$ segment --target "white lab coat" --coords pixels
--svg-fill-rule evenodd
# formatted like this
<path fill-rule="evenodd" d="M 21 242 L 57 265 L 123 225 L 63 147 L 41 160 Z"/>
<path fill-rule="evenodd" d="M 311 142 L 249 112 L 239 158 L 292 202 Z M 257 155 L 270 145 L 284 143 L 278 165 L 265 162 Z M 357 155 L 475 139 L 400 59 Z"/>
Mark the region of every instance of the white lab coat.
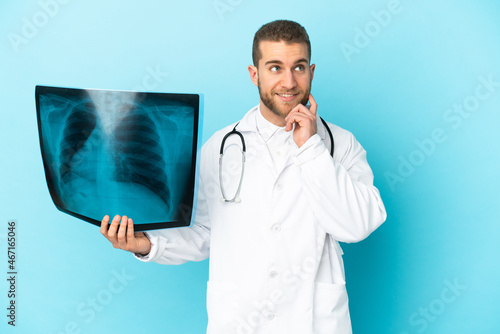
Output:
<path fill-rule="evenodd" d="M 218 162 L 220 146 L 223 136 L 233 128 L 234 124 L 215 133 L 203 147 L 201 155 L 199 194 L 196 222 L 194 226 L 148 233 L 153 246 L 150 255 L 139 259 L 166 264 L 175 264 L 206 259 L 210 254 L 209 280 L 207 290 L 208 334 L 251 333 L 343 334 L 352 332 L 349 313 L 341 248 L 338 242 L 356 242 L 365 238 L 385 220 L 386 212 L 378 191 L 373 185 L 373 174 L 366 160 L 366 153 L 351 133 L 329 123 L 335 142 L 334 160 L 329 155 L 330 138 L 318 117 L 318 133 L 299 149 L 295 144 L 283 169 L 277 170 L 263 140 L 256 129 L 255 113 L 260 111 L 257 106 L 246 114 L 236 128 L 244 135 L 247 148 L 245 168 L 239 203 L 222 203 L 218 172 Z M 223 169 L 223 181 L 228 197 L 232 197 L 238 184 L 241 164 L 240 141 L 236 136 L 230 136 L 226 142 Z"/>

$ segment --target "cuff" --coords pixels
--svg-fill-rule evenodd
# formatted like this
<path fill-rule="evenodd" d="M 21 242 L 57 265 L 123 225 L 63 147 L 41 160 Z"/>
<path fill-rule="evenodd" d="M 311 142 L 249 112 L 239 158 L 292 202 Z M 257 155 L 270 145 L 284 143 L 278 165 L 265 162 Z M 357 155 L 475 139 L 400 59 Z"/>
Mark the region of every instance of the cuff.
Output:
<path fill-rule="evenodd" d="M 154 260 L 156 256 L 157 252 L 158 254 L 159 237 L 155 235 L 153 235 L 147 232 L 144 232 L 145 235 L 149 240 L 151 244 L 151 249 L 149 253 L 150 254 L 144 255 L 137 253 L 133 253 L 134 257 L 139 260 L 145 262 L 150 262 Z"/>
<path fill-rule="evenodd" d="M 301 165 L 309 161 L 314 159 L 323 153 L 327 149 L 323 142 L 318 134 L 315 134 L 299 148 L 297 146 L 296 153 L 295 162 L 300 165 Z"/>

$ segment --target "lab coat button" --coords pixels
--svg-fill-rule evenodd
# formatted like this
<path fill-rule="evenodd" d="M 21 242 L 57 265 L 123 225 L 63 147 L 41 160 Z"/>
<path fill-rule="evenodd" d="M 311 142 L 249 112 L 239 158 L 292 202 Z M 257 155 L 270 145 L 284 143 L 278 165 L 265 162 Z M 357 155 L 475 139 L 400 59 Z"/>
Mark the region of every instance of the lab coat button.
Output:
<path fill-rule="evenodd" d="M 283 189 L 283 184 L 279 183 L 276 185 L 276 189 L 280 191 Z"/>
<path fill-rule="evenodd" d="M 281 231 L 281 227 L 280 224 L 274 224 L 273 226 L 272 224 L 272 228 L 271 226 L 272 231 L 276 232 L 280 232 Z"/>
<path fill-rule="evenodd" d="M 274 278 L 277 276 L 277 272 L 273 271 L 272 270 L 269 274 L 269 277 L 273 279 Z"/>
<path fill-rule="evenodd" d="M 275 316 L 274 314 L 269 314 L 266 316 L 268 320 L 273 320 Z"/>

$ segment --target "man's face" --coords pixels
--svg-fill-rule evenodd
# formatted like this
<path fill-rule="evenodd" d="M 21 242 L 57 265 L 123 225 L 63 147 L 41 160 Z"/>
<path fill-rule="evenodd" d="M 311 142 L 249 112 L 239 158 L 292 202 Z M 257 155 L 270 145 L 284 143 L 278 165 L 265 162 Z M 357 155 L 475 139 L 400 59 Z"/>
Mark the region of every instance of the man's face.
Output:
<path fill-rule="evenodd" d="M 305 43 L 295 43 L 287 44 L 286 42 L 262 41 L 260 44 L 260 49 L 262 56 L 257 67 L 253 66 L 249 66 L 249 71 L 253 82 L 258 86 L 261 103 L 261 111 L 266 118 L 272 121 L 273 120 L 283 123 L 284 119 L 293 108 L 299 104 L 306 105 L 309 96 L 315 65 L 309 66 L 309 57 L 307 47 Z"/>

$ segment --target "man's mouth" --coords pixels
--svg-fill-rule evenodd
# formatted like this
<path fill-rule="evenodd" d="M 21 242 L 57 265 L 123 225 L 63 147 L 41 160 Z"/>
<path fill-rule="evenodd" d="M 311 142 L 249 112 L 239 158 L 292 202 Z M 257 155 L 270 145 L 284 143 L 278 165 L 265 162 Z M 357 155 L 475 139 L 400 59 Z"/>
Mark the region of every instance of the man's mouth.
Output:
<path fill-rule="evenodd" d="M 286 102 L 291 101 L 299 94 L 297 93 L 276 93 L 281 99 L 282 100 Z"/>

